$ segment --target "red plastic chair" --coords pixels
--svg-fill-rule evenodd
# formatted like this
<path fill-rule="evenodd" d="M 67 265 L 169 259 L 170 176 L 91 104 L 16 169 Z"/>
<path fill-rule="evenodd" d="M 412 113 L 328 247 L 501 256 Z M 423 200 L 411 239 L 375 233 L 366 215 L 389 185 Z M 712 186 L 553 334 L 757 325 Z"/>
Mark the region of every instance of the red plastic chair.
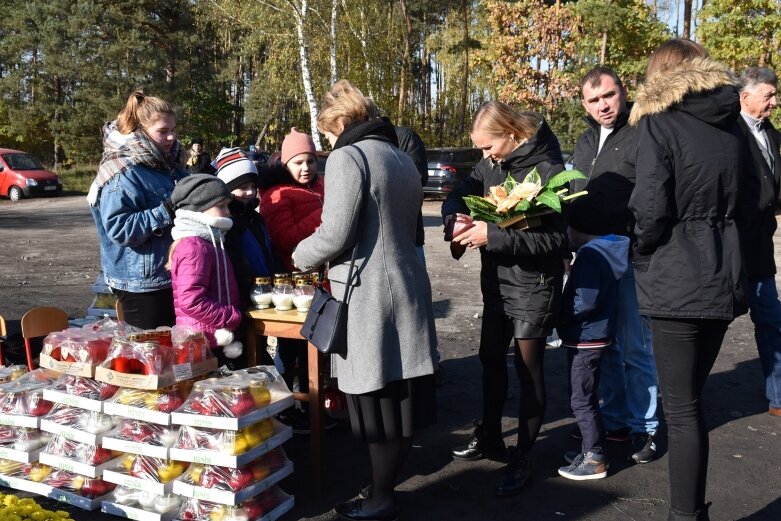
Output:
<path fill-rule="evenodd" d="M 30 342 L 31 338 L 43 337 L 54 331 L 61 331 L 68 328 L 68 316 L 66 312 L 59 308 L 53 307 L 38 307 L 32 309 L 25 313 L 21 320 L 21 330 L 25 345 L 28 367 L 31 372 L 34 368 Z"/>

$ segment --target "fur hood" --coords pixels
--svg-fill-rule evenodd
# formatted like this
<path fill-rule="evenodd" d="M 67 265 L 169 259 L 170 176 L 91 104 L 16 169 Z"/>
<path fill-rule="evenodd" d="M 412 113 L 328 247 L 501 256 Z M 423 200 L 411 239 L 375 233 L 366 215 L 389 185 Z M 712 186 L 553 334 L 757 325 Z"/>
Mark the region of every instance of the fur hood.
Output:
<path fill-rule="evenodd" d="M 735 75 L 721 63 L 708 58 L 697 58 L 684 61 L 674 68 L 656 75 L 638 88 L 635 102 L 632 108 L 629 121 L 635 127 L 643 116 L 664 112 L 674 105 L 681 103 L 686 95 L 702 93 L 726 86 L 738 87 L 739 82 Z"/>

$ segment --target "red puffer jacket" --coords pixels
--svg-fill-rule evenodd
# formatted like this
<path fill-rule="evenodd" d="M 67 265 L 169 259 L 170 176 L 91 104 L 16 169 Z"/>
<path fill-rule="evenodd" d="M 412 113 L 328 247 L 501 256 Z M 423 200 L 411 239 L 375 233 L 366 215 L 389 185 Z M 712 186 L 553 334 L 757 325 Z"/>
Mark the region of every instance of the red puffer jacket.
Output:
<path fill-rule="evenodd" d="M 318 177 L 316 181 L 306 187 L 296 184 L 278 184 L 263 191 L 261 195 L 260 212 L 265 220 L 272 242 L 278 256 L 287 266 L 290 270 L 294 269 L 291 258 L 292 253 L 298 243 L 312 234 L 321 223 L 321 216 L 324 194 L 324 184 L 322 178 Z"/>
<path fill-rule="evenodd" d="M 171 271 L 176 319 L 176 324 L 190 326 L 204 332 L 209 340 L 212 348 L 217 345 L 214 335 L 215 330 L 223 328 L 233 331 L 240 326 L 241 318 L 239 292 L 230 260 L 224 250 L 218 248 L 201 238 L 192 236 L 181 238 L 175 247 L 171 263 Z"/>

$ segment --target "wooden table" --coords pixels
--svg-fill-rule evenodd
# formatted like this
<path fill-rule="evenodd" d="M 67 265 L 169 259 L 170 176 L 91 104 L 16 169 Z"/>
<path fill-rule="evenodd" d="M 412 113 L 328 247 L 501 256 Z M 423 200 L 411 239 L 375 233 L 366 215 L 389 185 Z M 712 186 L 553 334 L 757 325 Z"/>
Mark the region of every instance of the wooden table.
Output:
<path fill-rule="evenodd" d="M 310 457 L 316 493 L 322 495 L 324 482 L 322 445 L 324 416 L 323 397 L 320 375 L 320 353 L 312 344 L 308 342 L 308 371 L 309 393 L 293 393 L 295 400 L 309 402 L 310 428 Z M 280 338 L 303 339 L 300 333 L 300 329 L 306 317 L 306 313 L 301 313 L 294 309 L 289 311 L 278 311 L 273 308 L 268 309 L 248 311 L 248 316 L 253 320 L 249 321 L 247 332 L 248 364 L 249 368 L 257 365 L 257 348 L 265 349 L 265 346 L 258 346 L 257 336 L 272 336 Z"/>

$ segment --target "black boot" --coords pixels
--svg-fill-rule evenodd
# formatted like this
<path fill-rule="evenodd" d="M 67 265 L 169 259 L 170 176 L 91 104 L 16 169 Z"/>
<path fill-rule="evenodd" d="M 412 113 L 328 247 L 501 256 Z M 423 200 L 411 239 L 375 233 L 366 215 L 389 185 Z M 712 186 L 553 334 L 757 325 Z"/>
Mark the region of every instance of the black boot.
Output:
<path fill-rule="evenodd" d="M 707 503 L 701 508 L 693 513 L 684 513 L 670 508 L 668 516 L 668 521 L 710 521 L 708 510 L 712 503 Z"/>
<path fill-rule="evenodd" d="M 504 456 L 506 449 L 500 434 L 494 436 L 490 436 L 479 422 L 474 421 L 475 428 L 474 432 L 467 445 L 454 448 L 451 452 L 452 456 L 457 459 L 474 461 L 483 458 L 494 459 L 498 459 Z"/>
<path fill-rule="evenodd" d="M 519 451 L 517 447 L 513 447 L 508 458 L 508 463 L 503 477 L 496 486 L 496 494 L 499 496 L 513 496 L 518 494 L 532 482 L 531 467 L 528 454 L 524 454 Z"/>

